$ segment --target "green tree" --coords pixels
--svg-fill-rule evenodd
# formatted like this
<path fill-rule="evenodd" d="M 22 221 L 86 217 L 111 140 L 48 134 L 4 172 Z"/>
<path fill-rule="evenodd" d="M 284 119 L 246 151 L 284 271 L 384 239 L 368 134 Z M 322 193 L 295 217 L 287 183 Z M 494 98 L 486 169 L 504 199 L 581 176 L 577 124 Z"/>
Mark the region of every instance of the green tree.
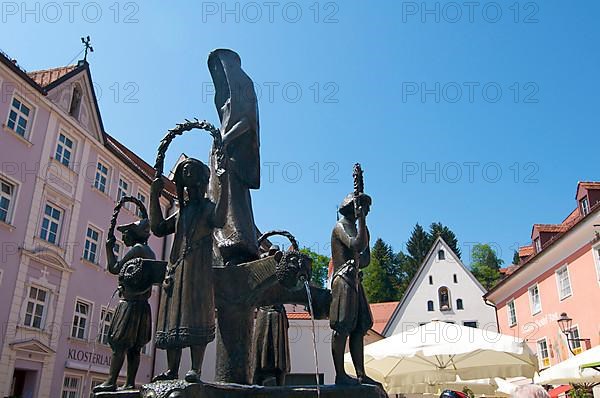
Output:
<path fill-rule="evenodd" d="M 518 265 L 520 262 L 519 252 L 516 249 L 513 254 L 513 258 L 512 263 L 516 265 Z"/>
<path fill-rule="evenodd" d="M 443 239 L 457 256 L 461 259 L 461 251 L 459 247 L 458 240 L 456 236 L 452 230 L 446 226 L 439 222 L 430 224 L 429 234 L 430 236 L 430 243 L 429 247 L 431 247 L 438 236 L 441 236 Z"/>
<path fill-rule="evenodd" d="M 326 283 L 328 274 L 328 267 L 330 259 L 329 257 L 314 252 L 307 248 L 304 248 L 299 251 L 309 256 L 312 260 L 312 273 L 311 282 L 316 285 L 320 287 L 324 287 Z"/>
<path fill-rule="evenodd" d="M 363 286 L 370 303 L 376 303 L 380 302 L 393 301 L 397 299 L 397 295 L 396 268 L 394 261 L 395 257 L 391 246 L 387 244 L 380 238 L 378 238 L 371 250 L 371 260 L 369 265 L 364 271 Z"/>
<path fill-rule="evenodd" d="M 431 238 L 429 234 L 425 231 L 421 225 L 417 223 L 414 228 L 408 241 L 406 247 L 408 254 L 416 267 L 418 267 L 422 263 L 431 247 Z"/>
<path fill-rule="evenodd" d="M 473 274 L 484 287 L 488 290 L 492 288 L 501 279 L 500 268 L 504 261 L 498 257 L 489 244 L 477 244 L 473 246 L 471 256 L 472 259 L 471 268 Z"/>

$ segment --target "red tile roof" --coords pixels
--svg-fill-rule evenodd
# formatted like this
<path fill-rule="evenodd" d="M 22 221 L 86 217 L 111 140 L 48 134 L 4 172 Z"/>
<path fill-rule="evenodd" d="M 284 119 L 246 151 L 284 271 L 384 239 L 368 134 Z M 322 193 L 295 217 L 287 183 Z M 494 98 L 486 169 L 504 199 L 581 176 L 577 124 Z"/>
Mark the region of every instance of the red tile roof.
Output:
<path fill-rule="evenodd" d="M 536 229 L 540 232 L 544 232 L 557 233 L 565 232 L 568 228 L 568 226 L 567 225 L 559 224 L 534 224 L 534 229 Z"/>
<path fill-rule="evenodd" d="M 310 320 L 311 318 L 310 313 L 306 312 L 287 312 L 287 317 L 288 319 L 301 320 Z"/>
<path fill-rule="evenodd" d="M 65 76 L 67 74 L 76 69 L 79 65 L 70 65 L 66 66 L 49 69 L 29 72 L 26 74 L 35 81 L 39 86 L 45 87 Z"/>
<path fill-rule="evenodd" d="M 579 208 L 577 207 L 564 219 L 562 223 L 563 225 L 567 225 L 573 222 L 579 217 L 580 213 Z"/>
<path fill-rule="evenodd" d="M 393 302 L 375 303 L 370 305 L 374 323 L 372 329 L 381 334 L 388 323 L 396 308 L 399 304 L 398 300 Z"/>
<path fill-rule="evenodd" d="M 148 182 L 151 182 L 154 178 L 155 172 L 153 166 L 150 165 L 124 145 L 107 133 L 105 133 L 105 146 L 135 171 Z M 171 181 L 165 178 L 165 190 L 170 194 L 172 198 L 176 198 L 176 191 L 175 184 Z"/>
<path fill-rule="evenodd" d="M 511 275 L 519 266 L 520 265 L 512 264 L 511 265 L 500 269 L 499 272 L 505 277 Z"/>
<path fill-rule="evenodd" d="M 582 181 L 578 183 L 578 187 L 580 186 L 587 189 L 592 189 L 597 190 L 595 189 L 600 189 L 600 182 L 592 181 Z"/>
<path fill-rule="evenodd" d="M 533 246 L 531 245 L 527 245 L 525 246 L 519 247 L 519 257 L 526 257 L 532 255 L 534 252 Z"/>

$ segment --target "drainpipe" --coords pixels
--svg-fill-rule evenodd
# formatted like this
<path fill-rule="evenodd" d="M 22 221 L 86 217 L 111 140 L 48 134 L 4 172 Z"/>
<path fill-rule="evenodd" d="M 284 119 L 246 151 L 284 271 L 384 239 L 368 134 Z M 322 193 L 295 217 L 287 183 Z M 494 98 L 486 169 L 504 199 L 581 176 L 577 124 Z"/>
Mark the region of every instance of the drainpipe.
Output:
<path fill-rule="evenodd" d="M 151 378 L 155 376 L 156 358 L 156 353 L 157 351 L 156 344 L 153 345 L 151 373 Z M 167 257 L 167 242 L 168 236 L 163 236 L 163 244 L 161 250 L 161 260 L 164 261 Z M 172 211 L 175 206 L 175 201 L 171 198 L 169 206 L 166 210 L 166 218 L 170 216 Z M 159 288 L 158 295 L 158 303 L 160 303 L 163 288 Z M 156 313 L 154 317 L 154 325 L 157 325 L 158 321 L 158 307 Z"/>
<path fill-rule="evenodd" d="M 495 316 L 496 318 L 497 332 L 500 333 L 500 327 L 499 329 L 500 323 L 499 325 L 498 311 L 496 306 L 492 301 L 491 303 L 488 299 L 484 299 L 484 303 L 494 309 Z"/>

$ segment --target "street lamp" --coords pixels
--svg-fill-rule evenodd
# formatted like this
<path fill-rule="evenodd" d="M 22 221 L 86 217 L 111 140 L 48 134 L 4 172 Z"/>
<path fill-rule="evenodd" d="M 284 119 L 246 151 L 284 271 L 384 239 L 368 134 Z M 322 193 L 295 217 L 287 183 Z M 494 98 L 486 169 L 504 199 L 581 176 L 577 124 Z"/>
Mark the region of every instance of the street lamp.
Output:
<path fill-rule="evenodd" d="M 566 312 L 562 312 L 560 317 L 557 321 L 559 325 L 561 332 L 566 336 L 568 348 L 573 355 L 576 355 L 572 347 L 571 346 L 571 342 L 586 342 L 586 343 L 590 341 L 590 339 L 575 338 L 571 338 L 571 333 L 573 333 L 572 326 L 572 318 L 569 317 Z"/>

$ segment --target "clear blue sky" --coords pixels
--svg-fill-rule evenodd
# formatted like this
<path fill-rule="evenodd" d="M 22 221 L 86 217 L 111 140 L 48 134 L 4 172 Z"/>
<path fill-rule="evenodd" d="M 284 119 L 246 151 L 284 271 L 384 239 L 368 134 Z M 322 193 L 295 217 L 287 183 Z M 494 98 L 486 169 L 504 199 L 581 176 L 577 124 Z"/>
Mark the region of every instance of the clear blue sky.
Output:
<path fill-rule="evenodd" d="M 380 237 L 401 250 L 414 224 L 440 221 L 455 230 L 465 254 L 474 242 L 494 242 L 507 263 L 517 245 L 528 243 L 532 223 L 559 223 L 575 206 L 574 194 L 577 181 L 599 179 L 597 135 L 599 100 L 598 3 L 548 0 L 533 2 L 480 2 L 470 8 L 462 2 L 382 2 L 354 1 L 225 3 L 219 2 L 81 2 L 69 7 L 30 2 L 3 2 L 0 47 L 29 70 L 61 66 L 73 60 L 81 49 L 80 36 L 91 35 L 95 51 L 89 58 L 106 130 L 152 163 L 158 142 L 166 130 L 185 117 L 196 117 L 218 122 L 208 85 L 211 81 L 205 62 L 210 49 L 227 46 L 241 54 L 244 68 L 260 88 L 262 188 L 253 193 L 256 222 L 261 229 L 288 228 L 302 243 L 326 254 L 338 202 L 352 189 L 352 164 L 361 161 L 365 170 L 365 185 L 374 202 L 368 221 L 373 237 Z M 180 152 L 207 160 L 209 138 L 192 134 L 176 140 L 169 154 L 172 163 Z"/>

